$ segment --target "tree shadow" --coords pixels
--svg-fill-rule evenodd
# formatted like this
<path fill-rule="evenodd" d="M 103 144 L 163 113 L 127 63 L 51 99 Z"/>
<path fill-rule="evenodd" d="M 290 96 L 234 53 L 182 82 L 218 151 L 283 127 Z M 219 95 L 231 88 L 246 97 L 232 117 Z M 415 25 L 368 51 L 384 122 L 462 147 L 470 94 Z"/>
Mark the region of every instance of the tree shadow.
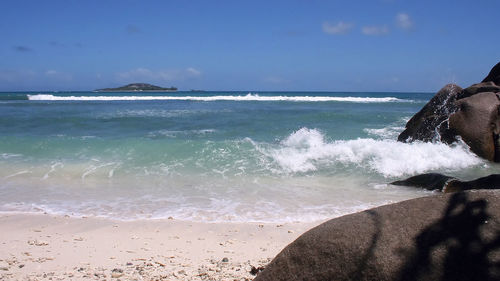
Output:
<path fill-rule="evenodd" d="M 362 277 L 369 273 L 365 271 L 368 267 L 369 260 L 372 260 L 377 246 L 377 243 L 381 235 L 382 229 L 382 224 L 380 216 L 378 213 L 372 210 L 369 210 L 365 212 L 372 216 L 373 221 L 375 229 L 375 231 L 370 242 L 370 246 L 361 258 L 355 271 L 351 275 L 353 280 L 362 280 Z"/>
<path fill-rule="evenodd" d="M 498 231 L 488 239 L 481 230 L 491 217 L 487 212 L 487 202 L 483 199 L 473 201 L 469 200 L 466 193 L 461 192 L 455 194 L 451 197 L 443 217 L 423 230 L 415 239 L 415 251 L 409 255 L 397 279 L 402 281 L 431 280 L 451 281 L 464 280 L 500 280 L 500 261 L 493 261 L 493 253 L 500 249 L 500 235 Z M 443 257 L 442 263 L 436 261 L 439 257 Z"/>

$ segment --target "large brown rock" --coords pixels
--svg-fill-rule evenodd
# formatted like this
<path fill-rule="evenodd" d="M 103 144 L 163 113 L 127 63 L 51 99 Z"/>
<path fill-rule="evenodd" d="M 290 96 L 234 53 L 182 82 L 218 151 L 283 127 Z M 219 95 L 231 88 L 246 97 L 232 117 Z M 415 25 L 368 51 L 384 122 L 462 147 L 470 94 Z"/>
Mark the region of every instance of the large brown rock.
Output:
<path fill-rule="evenodd" d="M 482 82 L 490 82 L 490 81 L 500 86 L 500 62 L 495 65 L 487 76 L 487 77 L 484 78 Z"/>
<path fill-rule="evenodd" d="M 498 142 L 500 131 L 500 99 L 499 95 L 491 92 L 482 92 L 469 97 L 458 100 L 456 104 L 458 108 L 456 112 L 450 115 L 449 120 L 449 129 L 456 135 L 461 136 L 464 142 L 468 144 L 471 150 L 480 157 L 496 162 L 500 161 L 500 154 Z"/>
<path fill-rule="evenodd" d="M 495 93 L 500 92 L 500 86 L 497 85 L 490 81 L 491 82 L 484 82 L 472 85 L 467 88 L 463 89 L 463 91 L 457 95 L 457 100 L 464 98 L 466 98 L 481 92 L 491 92 Z"/>
<path fill-rule="evenodd" d="M 398 137 L 398 141 L 405 142 L 422 141 L 426 142 L 435 141 L 440 141 L 450 144 L 456 141 L 460 137 L 470 146 L 471 150 L 479 156 L 492 161 L 500 162 L 500 147 L 499 143 L 500 123 L 500 63 L 498 63 L 481 83 L 475 84 L 465 89 L 452 84 L 447 85 L 443 88 L 416 114 L 407 122 L 405 130 Z"/>
<path fill-rule="evenodd" d="M 404 180 L 400 180 L 392 182 L 389 184 L 400 186 L 408 186 L 422 188 L 429 190 L 435 190 L 444 191 L 447 184 L 451 181 L 457 180 L 456 178 L 437 173 L 426 173 L 410 177 Z"/>
<path fill-rule="evenodd" d="M 409 142 L 417 140 L 424 141 L 443 141 L 450 143 L 454 141 L 454 136 L 450 136 L 448 132 L 448 119 L 451 114 L 456 111 L 455 100 L 456 102 L 457 95 L 461 93 L 463 89 L 455 84 L 448 84 L 439 91 L 424 107 L 407 122 L 406 128 L 398 137 L 398 141 Z"/>
<path fill-rule="evenodd" d="M 305 233 L 279 253 L 258 277 L 254 281 L 305 280 L 351 280 L 356 281 L 371 280 L 436 280 L 500 280 L 500 191 L 470 191 L 460 193 L 444 194 L 410 200 L 330 220 Z"/>
<path fill-rule="evenodd" d="M 428 190 L 438 190 L 444 192 L 455 192 L 478 189 L 500 189 L 500 174 L 494 174 L 469 181 L 462 181 L 456 178 L 436 173 L 427 173 L 410 177 L 404 180 L 400 180 L 392 182 L 391 185 L 406 186 L 424 188 Z"/>

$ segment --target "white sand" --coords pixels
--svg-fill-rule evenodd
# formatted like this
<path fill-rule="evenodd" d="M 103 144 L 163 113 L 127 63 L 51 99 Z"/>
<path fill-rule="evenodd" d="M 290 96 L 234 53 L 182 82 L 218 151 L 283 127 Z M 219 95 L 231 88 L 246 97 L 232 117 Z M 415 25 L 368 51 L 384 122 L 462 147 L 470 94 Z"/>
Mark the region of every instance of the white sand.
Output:
<path fill-rule="evenodd" d="M 157 220 L 126 222 L 91 218 L 79 218 L 59 217 L 47 215 L 5 214 L 0 216 L 0 280 L 118 280 L 250 280 L 255 277 L 249 272 L 253 266 L 257 268 L 265 265 L 288 244 L 294 240 L 301 234 L 319 223 L 302 223 L 278 225 L 274 224 L 206 223 L 197 223 L 172 220 Z"/>

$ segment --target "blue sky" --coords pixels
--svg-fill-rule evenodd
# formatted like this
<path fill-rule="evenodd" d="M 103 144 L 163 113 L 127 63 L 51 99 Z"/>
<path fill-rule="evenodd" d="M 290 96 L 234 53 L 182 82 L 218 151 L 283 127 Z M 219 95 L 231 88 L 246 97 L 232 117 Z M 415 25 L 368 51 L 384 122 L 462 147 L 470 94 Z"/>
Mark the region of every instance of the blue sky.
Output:
<path fill-rule="evenodd" d="M 113 87 L 135 82 L 144 82 L 164 86 L 176 86 L 181 90 L 197 89 L 216 90 L 351 91 L 425 91 L 434 92 L 451 81 L 464 87 L 480 81 L 500 59 L 500 30 L 498 20 L 499 0 L 462 0 L 404 1 L 400 0 L 282 1 L 148 1 L 102 0 L 74 1 L 68 0 L 22 1 L 1 0 L 0 5 L 0 91 L 49 90 L 90 90 L 103 87 Z"/>

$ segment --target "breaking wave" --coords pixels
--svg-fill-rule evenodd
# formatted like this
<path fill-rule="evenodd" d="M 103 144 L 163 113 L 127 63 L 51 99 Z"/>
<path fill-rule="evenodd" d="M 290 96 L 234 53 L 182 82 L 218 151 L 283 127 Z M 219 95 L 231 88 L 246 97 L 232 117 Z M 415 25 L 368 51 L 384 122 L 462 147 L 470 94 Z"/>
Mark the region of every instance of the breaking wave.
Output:
<path fill-rule="evenodd" d="M 455 171 L 481 164 L 483 161 L 470 151 L 468 147 L 462 143 L 450 146 L 443 143 L 426 143 L 420 142 L 404 143 L 386 139 L 385 140 L 365 139 L 327 141 L 325 135 L 318 130 L 314 129 L 302 128 L 281 141 L 280 145 L 275 148 L 261 149 L 262 152 L 272 158 L 282 170 L 291 173 L 303 172 L 302 173 L 320 170 L 329 169 L 335 170 L 339 166 L 353 166 L 378 173 L 386 177 L 398 177 L 406 175 L 412 175 L 436 170 Z"/>
<path fill-rule="evenodd" d="M 399 102 L 414 102 L 411 100 L 400 99 L 393 97 L 342 97 L 320 96 L 261 96 L 256 94 L 238 95 L 197 96 L 58 96 L 47 94 L 39 94 L 35 95 L 28 95 L 28 99 L 34 101 L 129 101 L 162 100 L 173 100 L 196 101 L 284 101 L 307 102 L 342 102 L 365 103 L 376 103 Z"/>

